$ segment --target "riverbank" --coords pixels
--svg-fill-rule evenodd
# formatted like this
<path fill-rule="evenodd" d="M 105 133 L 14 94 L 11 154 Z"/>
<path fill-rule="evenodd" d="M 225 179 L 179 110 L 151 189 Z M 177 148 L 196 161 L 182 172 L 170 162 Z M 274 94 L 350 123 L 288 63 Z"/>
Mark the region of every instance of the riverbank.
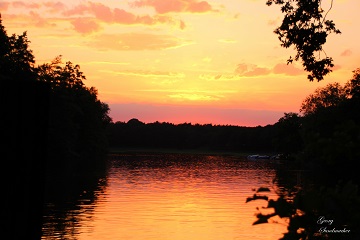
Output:
<path fill-rule="evenodd" d="M 226 156 L 243 157 L 247 157 L 248 155 L 257 154 L 272 155 L 271 153 L 265 152 L 247 152 L 225 151 L 220 151 L 205 149 L 183 149 L 163 148 L 109 148 L 108 153 L 109 155 L 118 154 L 140 154 L 138 153 L 145 154 L 192 154 L 207 155 Z"/>
<path fill-rule="evenodd" d="M 110 148 L 109 150 L 109 154 L 136 154 L 140 153 L 145 154 L 189 154 L 210 155 L 217 155 L 232 156 L 246 157 L 249 153 L 240 152 L 226 151 L 216 151 L 204 149 L 183 149 L 161 148 Z"/>

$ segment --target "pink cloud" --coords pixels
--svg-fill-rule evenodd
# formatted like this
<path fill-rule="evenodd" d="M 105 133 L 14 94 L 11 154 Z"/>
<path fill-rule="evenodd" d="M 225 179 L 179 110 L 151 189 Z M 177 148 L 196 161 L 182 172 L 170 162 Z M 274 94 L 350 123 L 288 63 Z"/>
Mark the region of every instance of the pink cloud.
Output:
<path fill-rule="evenodd" d="M 303 74 L 305 72 L 301 69 L 297 68 L 291 64 L 279 63 L 281 64 L 278 64 L 274 67 L 273 72 L 276 74 L 283 74 L 292 76 L 299 75 Z"/>
<path fill-rule="evenodd" d="M 9 2 L 0 2 L 0 10 L 7 10 L 10 4 Z"/>
<path fill-rule="evenodd" d="M 112 22 L 113 20 L 114 15 L 111 9 L 103 4 L 90 2 L 89 5 L 89 12 L 94 13 L 97 18 L 103 21 L 108 22 Z"/>
<path fill-rule="evenodd" d="M 341 69 L 343 67 L 340 65 L 333 65 L 335 66 L 331 69 L 334 71 Z"/>
<path fill-rule="evenodd" d="M 252 77 L 257 76 L 261 76 L 270 74 L 272 72 L 276 74 L 283 74 L 292 76 L 299 75 L 303 74 L 303 70 L 295 67 L 293 65 L 289 64 L 290 65 L 280 63 L 276 65 L 273 69 L 264 67 L 260 67 L 254 64 L 252 64 L 240 63 L 235 70 L 235 74 L 242 76 Z"/>
<path fill-rule="evenodd" d="M 133 5 L 139 7 L 150 6 L 154 8 L 157 13 L 162 14 L 172 12 L 184 12 L 201 13 L 206 12 L 213 11 L 212 7 L 209 3 L 205 1 L 189 0 L 169 0 L 163 1 L 165 0 L 141 0 L 134 2 Z"/>
<path fill-rule="evenodd" d="M 99 24 L 98 24 L 94 21 L 89 19 L 83 18 L 78 18 L 74 20 L 71 23 L 74 27 L 75 30 L 80 33 L 84 33 L 85 34 L 94 32 L 99 30 L 100 28 Z"/>
<path fill-rule="evenodd" d="M 132 24 L 136 22 L 137 20 L 136 16 L 135 15 L 124 10 L 123 9 L 115 8 L 113 12 L 114 20 L 115 22 L 128 24 Z M 151 18 L 149 17 L 148 17 L 149 19 Z"/>
<path fill-rule="evenodd" d="M 243 73 L 247 72 L 248 68 L 246 64 L 240 63 L 242 64 L 238 64 L 237 69 L 236 67 L 235 73 L 239 74 L 243 74 Z"/>
<path fill-rule="evenodd" d="M 199 2 L 193 1 L 192 0 L 188 7 L 188 10 L 191 12 L 207 12 L 212 10 L 212 8 L 210 4 L 208 2 L 204 1 Z"/>
<path fill-rule="evenodd" d="M 30 11 L 29 16 L 31 20 L 31 22 L 33 22 L 36 27 L 44 27 L 55 26 L 55 24 L 51 23 L 46 19 L 42 17 L 37 13 L 32 11 Z"/>
<path fill-rule="evenodd" d="M 148 6 L 153 6 L 156 11 L 157 12 L 161 14 L 169 12 L 181 12 L 184 8 L 184 4 L 179 0 L 169 0 L 165 1 L 149 0 L 141 0 L 143 1 L 139 1 L 135 2 L 135 5 L 139 7 Z"/>
<path fill-rule="evenodd" d="M 245 73 L 245 76 L 257 76 L 268 75 L 271 71 L 267 68 L 255 67 L 255 68 Z"/>
<path fill-rule="evenodd" d="M 45 18 L 44 18 L 37 13 L 33 11 L 30 11 L 28 15 L 22 14 L 8 14 L 6 15 L 6 19 L 12 21 L 12 22 L 16 22 L 17 26 L 25 27 L 32 26 L 43 28 L 44 27 L 52 27 L 56 26 L 56 24 Z"/>
<path fill-rule="evenodd" d="M 270 69 L 266 68 L 259 67 L 255 65 L 240 63 L 242 64 L 238 64 L 237 68 L 235 69 L 235 73 L 242 76 L 246 76 L 250 77 L 257 76 L 266 75 L 270 73 L 271 71 Z"/>
<path fill-rule="evenodd" d="M 341 56 L 348 56 L 352 55 L 352 51 L 349 49 L 347 49 L 341 53 Z"/>
<path fill-rule="evenodd" d="M 66 6 L 66 5 L 61 2 L 47 2 L 43 3 L 45 7 L 49 8 L 51 12 L 56 12 L 65 10 Z"/>
<path fill-rule="evenodd" d="M 101 3 L 88 2 L 87 4 L 81 4 L 69 10 L 63 12 L 63 16 L 75 16 L 79 15 L 81 16 L 87 14 L 91 14 L 95 16 L 95 18 L 107 23 L 132 24 L 136 24 L 153 25 L 158 23 L 167 24 L 175 24 L 178 22 L 169 16 L 164 16 L 160 15 L 150 16 L 148 15 L 138 16 L 134 14 L 123 9 L 116 8 L 112 9 L 109 7 Z M 180 22 L 179 27 L 184 29 L 185 25 Z"/>
<path fill-rule="evenodd" d="M 90 2 L 92 1 L 83 2 L 69 9 L 67 7 L 64 3 L 58 1 L 56 2 L 47 1 L 40 4 L 36 3 L 30 3 L 23 1 L 17 1 L 13 2 L 0 2 L 0 10 L 6 10 L 11 6 L 18 8 L 24 8 L 29 9 L 28 16 L 36 18 L 30 22 L 37 21 L 36 26 L 41 27 L 49 25 L 45 20 L 40 18 L 39 11 L 34 12 L 30 11 L 40 8 L 44 8 L 44 10 L 54 14 L 58 13 L 66 17 L 70 17 L 72 18 L 67 20 L 74 26 L 74 30 L 80 33 L 88 33 L 98 31 L 101 29 L 98 21 L 112 24 L 114 23 L 130 25 L 133 24 L 152 25 L 159 24 L 168 24 L 179 27 L 181 29 L 185 29 L 185 24 L 181 20 L 177 20 L 169 16 L 157 14 L 158 15 L 136 15 L 124 9 L 116 8 L 112 8 L 100 2 Z M 90 18 L 94 19 L 91 21 L 88 19 Z"/>
<path fill-rule="evenodd" d="M 16 1 L 12 3 L 13 6 L 17 8 L 21 7 L 28 8 L 34 8 L 36 9 L 40 8 L 40 4 L 35 3 L 31 3 L 20 1 Z"/>
<path fill-rule="evenodd" d="M 66 16 L 83 15 L 89 10 L 89 6 L 88 5 L 80 4 L 69 10 L 63 11 L 63 15 Z"/>

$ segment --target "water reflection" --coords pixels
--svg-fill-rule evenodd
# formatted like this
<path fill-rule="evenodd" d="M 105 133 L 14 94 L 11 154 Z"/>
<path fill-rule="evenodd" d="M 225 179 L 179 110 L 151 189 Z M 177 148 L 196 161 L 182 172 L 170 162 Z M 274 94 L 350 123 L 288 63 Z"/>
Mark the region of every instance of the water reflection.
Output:
<path fill-rule="evenodd" d="M 85 224 L 93 220 L 95 206 L 97 202 L 104 197 L 106 185 L 106 172 L 105 170 L 86 174 L 80 174 L 68 176 L 48 176 L 45 193 L 45 200 L 43 220 L 43 234 L 42 239 L 77 239 L 77 236 L 80 234 L 79 229 Z"/>
<path fill-rule="evenodd" d="M 252 188 L 262 186 L 271 187 L 275 176 L 274 163 L 253 161 L 227 156 L 212 156 L 172 154 L 168 155 L 114 155 L 110 157 L 106 176 L 87 178 L 83 177 L 66 181 L 54 181 L 47 200 L 46 211 L 44 218 L 44 239 L 167 239 L 171 240 L 184 239 L 208 240 L 215 239 L 279 239 L 286 230 L 286 224 L 277 218 L 280 223 L 251 226 L 255 219 L 256 207 L 266 206 L 267 202 L 263 201 L 245 203 L 246 198 L 253 194 Z M 276 198 L 276 193 L 270 192 L 269 197 Z"/>

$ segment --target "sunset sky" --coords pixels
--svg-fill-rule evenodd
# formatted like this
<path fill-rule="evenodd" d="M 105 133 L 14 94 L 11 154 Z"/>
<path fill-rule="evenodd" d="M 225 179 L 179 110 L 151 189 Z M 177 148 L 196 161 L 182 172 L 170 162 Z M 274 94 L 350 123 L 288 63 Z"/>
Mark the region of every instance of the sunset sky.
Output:
<path fill-rule="evenodd" d="M 283 20 L 279 5 L 267 6 L 265 0 L 133 0 L 81 1 L 75 0 L 57 1 L 25 0 L 21 1 L 1 0 L 0 7 L 3 24 L 9 34 L 27 32 L 37 64 L 49 62 L 57 56 L 62 54 L 64 60 L 79 64 L 87 79 L 84 84 L 98 88 L 100 100 L 109 104 L 113 121 L 127 121 L 132 118 L 137 118 L 143 122 L 204 123 L 250 126 L 273 124 L 286 112 L 298 112 L 302 100 L 317 88 L 336 81 L 342 83 L 352 78 L 352 71 L 360 66 L 360 33 L 359 29 L 360 17 L 360 0 L 334 0 L 334 6 L 326 17 L 333 20 L 343 34 L 330 36 L 324 48 L 328 56 L 333 57 L 335 65 L 334 71 L 321 82 L 309 82 L 300 62 L 295 62 L 291 65 L 285 65 L 290 55 L 294 56 L 294 50 L 281 48 L 279 40 L 273 31 Z M 326 11 L 330 6 L 331 0 L 323 0 L 322 8 Z"/>

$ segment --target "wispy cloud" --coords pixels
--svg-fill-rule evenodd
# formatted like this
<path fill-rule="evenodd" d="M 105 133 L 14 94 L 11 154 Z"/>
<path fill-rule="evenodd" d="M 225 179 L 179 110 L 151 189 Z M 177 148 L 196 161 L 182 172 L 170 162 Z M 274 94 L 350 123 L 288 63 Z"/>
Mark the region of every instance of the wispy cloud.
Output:
<path fill-rule="evenodd" d="M 51 20 L 47 18 L 45 18 L 38 13 L 34 11 L 31 11 L 27 14 L 6 14 L 6 20 L 9 20 L 10 24 L 15 23 L 17 28 L 18 27 L 25 27 L 32 26 L 41 28 L 52 27 L 56 26 L 58 25 Z"/>
<path fill-rule="evenodd" d="M 10 4 L 9 2 L 0 2 L 0 9 L 1 11 L 5 11 L 9 8 Z"/>
<path fill-rule="evenodd" d="M 48 1 L 50 2 L 44 2 L 43 4 L 47 9 L 48 7 L 49 12 L 54 13 L 61 11 L 64 11 L 66 9 L 66 5 L 63 3 L 59 1 L 57 2 Z"/>
<path fill-rule="evenodd" d="M 85 34 L 99 31 L 101 28 L 99 24 L 95 21 L 93 19 L 83 18 L 78 18 L 71 21 L 71 23 L 74 27 L 75 30 L 80 33 L 84 33 Z"/>
<path fill-rule="evenodd" d="M 97 48 L 101 50 L 110 50 L 126 51 L 133 50 L 137 51 L 142 50 L 160 50 L 165 49 L 176 48 L 192 44 L 192 42 L 184 39 L 177 38 L 173 36 L 167 35 L 163 35 L 140 33 L 126 33 L 114 35 L 110 34 L 105 34 L 94 37 L 94 40 L 87 45 Z"/>
<path fill-rule="evenodd" d="M 281 63 L 277 64 L 272 68 L 260 67 L 254 64 L 240 63 L 242 64 L 238 64 L 234 72 L 235 73 L 225 73 L 207 74 L 203 74 L 199 75 L 199 79 L 207 81 L 221 82 L 238 81 L 242 79 L 242 77 L 252 77 L 263 76 L 271 74 L 282 74 L 290 76 L 294 76 L 304 74 L 303 70 L 294 66 L 290 64 L 289 65 Z"/>
<path fill-rule="evenodd" d="M 60 1 L 56 2 L 49 1 L 33 3 L 26 1 L 17 1 L 13 2 L 0 2 L 0 10 L 3 11 L 16 12 L 16 15 L 28 15 L 29 17 L 33 14 L 41 15 L 43 19 L 52 18 L 61 21 L 69 21 L 73 26 L 75 31 L 83 34 L 101 30 L 100 23 L 112 24 L 135 25 L 147 25 L 152 26 L 158 24 L 165 24 L 174 26 L 180 29 L 185 29 L 186 25 L 184 21 L 180 20 L 168 15 L 158 14 L 145 14 L 139 15 L 122 8 L 116 7 L 112 7 L 100 2 L 86 1 L 74 6 L 70 6 Z"/>
<path fill-rule="evenodd" d="M 165 93 L 168 98 L 178 101 L 217 101 L 226 98 L 226 95 L 229 94 L 235 93 L 238 91 L 230 90 L 206 90 L 186 89 L 160 88 L 162 89 L 141 89 L 136 91 L 143 92 L 164 93 Z"/>
<path fill-rule="evenodd" d="M 226 94 L 236 93 L 238 91 L 230 90 L 207 90 L 185 89 L 142 89 L 144 90 L 139 90 L 137 91 L 148 92 L 152 92 L 167 93 L 167 95 L 166 96 L 174 100 L 179 101 L 217 101 L 222 99 L 226 97 Z"/>
<path fill-rule="evenodd" d="M 177 25 L 181 29 L 185 29 L 185 23 L 180 20 L 177 20 L 170 16 L 158 15 L 147 15 L 149 14 L 141 15 L 137 15 L 126 10 L 119 8 L 112 8 L 102 3 L 88 2 L 86 3 L 80 4 L 72 8 L 62 12 L 63 15 L 67 17 L 80 16 L 91 16 L 100 21 L 107 23 L 113 23 L 129 25 L 138 24 L 146 25 L 165 24 Z M 78 30 L 83 31 L 82 28 Z"/>
<path fill-rule="evenodd" d="M 303 70 L 298 68 L 291 64 L 280 63 L 280 64 L 275 65 L 274 69 L 273 67 L 273 72 L 276 74 L 283 74 L 291 76 L 299 75 L 304 74 L 304 72 Z"/>
<path fill-rule="evenodd" d="M 37 3 L 29 1 L 14 1 L 12 2 L 0 2 L 0 10 L 6 10 L 11 7 L 11 8 L 20 9 L 24 9 L 29 11 L 34 10 L 42 10 L 49 11 L 54 13 L 62 11 L 66 9 L 66 5 L 60 1 L 56 2 L 51 1 L 45 2 L 39 2 Z"/>
<path fill-rule="evenodd" d="M 235 90 L 205 90 L 187 89 L 142 89 L 136 91 L 149 92 L 165 92 L 170 93 L 189 94 L 204 94 L 217 95 L 221 95 L 231 93 L 236 93 L 239 91 Z"/>
<path fill-rule="evenodd" d="M 32 3 L 20 1 L 16 1 L 11 4 L 16 8 L 21 8 L 19 7 L 28 8 L 33 8 L 38 9 L 42 6 L 40 4 L 36 3 Z"/>
<path fill-rule="evenodd" d="M 235 74 L 242 76 L 253 77 L 258 76 L 267 75 L 271 73 L 271 69 L 263 67 L 258 67 L 257 65 L 251 64 L 239 63 L 241 64 L 238 64 L 236 69 L 235 70 Z"/>
<path fill-rule="evenodd" d="M 209 95 L 199 94 L 193 94 L 181 93 L 177 94 L 172 94 L 168 95 L 168 97 L 179 100 L 183 100 L 198 101 L 214 101 L 219 100 L 224 97 L 222 96 L 218 97 L 220 96 Z"/>
<path fill-rule="evenodd" d="M 201 74 L 199 75 L 199 79 L 207 81 L 225 82 L 232 81 L 238 81 L 240 79 L 238 75 L 232 74 L 223 74 L 220 73 L 216 74 Z"/>
<path fill-rule="evenodd" d="M 341 54 L 341 56 L 348 56 L 352 55 L 352 51 L 349 49 L 344 50 Z"/>
<path fill-rule="evenodd" d="M 165 0 L 167 1 L 161 0 L 138 0 L 133 3 L 133 6 L 140 7 L 153 7 L 157 13 L 162 14 L 173 12 L 182 12 L 199 13 L 210 12 L 215 11 L 211 5 L 206 1 L 188 0 Z"/>
<path fill-rule="evenodd" d="M 176 72 L 156 71 L 152 71 L 138 70 L 128 71 L 130 70 L 122 71 L 118 71 L 104 70 L 100 70 L 103 72 L 112 73 L 110 74 L 118 75 L 131 76 L 142 77 L 146 77 L 155 78 L 153 77 L 160 78 L 184 78 L 185 76 L 185 74 L 180 72 Z"/>

